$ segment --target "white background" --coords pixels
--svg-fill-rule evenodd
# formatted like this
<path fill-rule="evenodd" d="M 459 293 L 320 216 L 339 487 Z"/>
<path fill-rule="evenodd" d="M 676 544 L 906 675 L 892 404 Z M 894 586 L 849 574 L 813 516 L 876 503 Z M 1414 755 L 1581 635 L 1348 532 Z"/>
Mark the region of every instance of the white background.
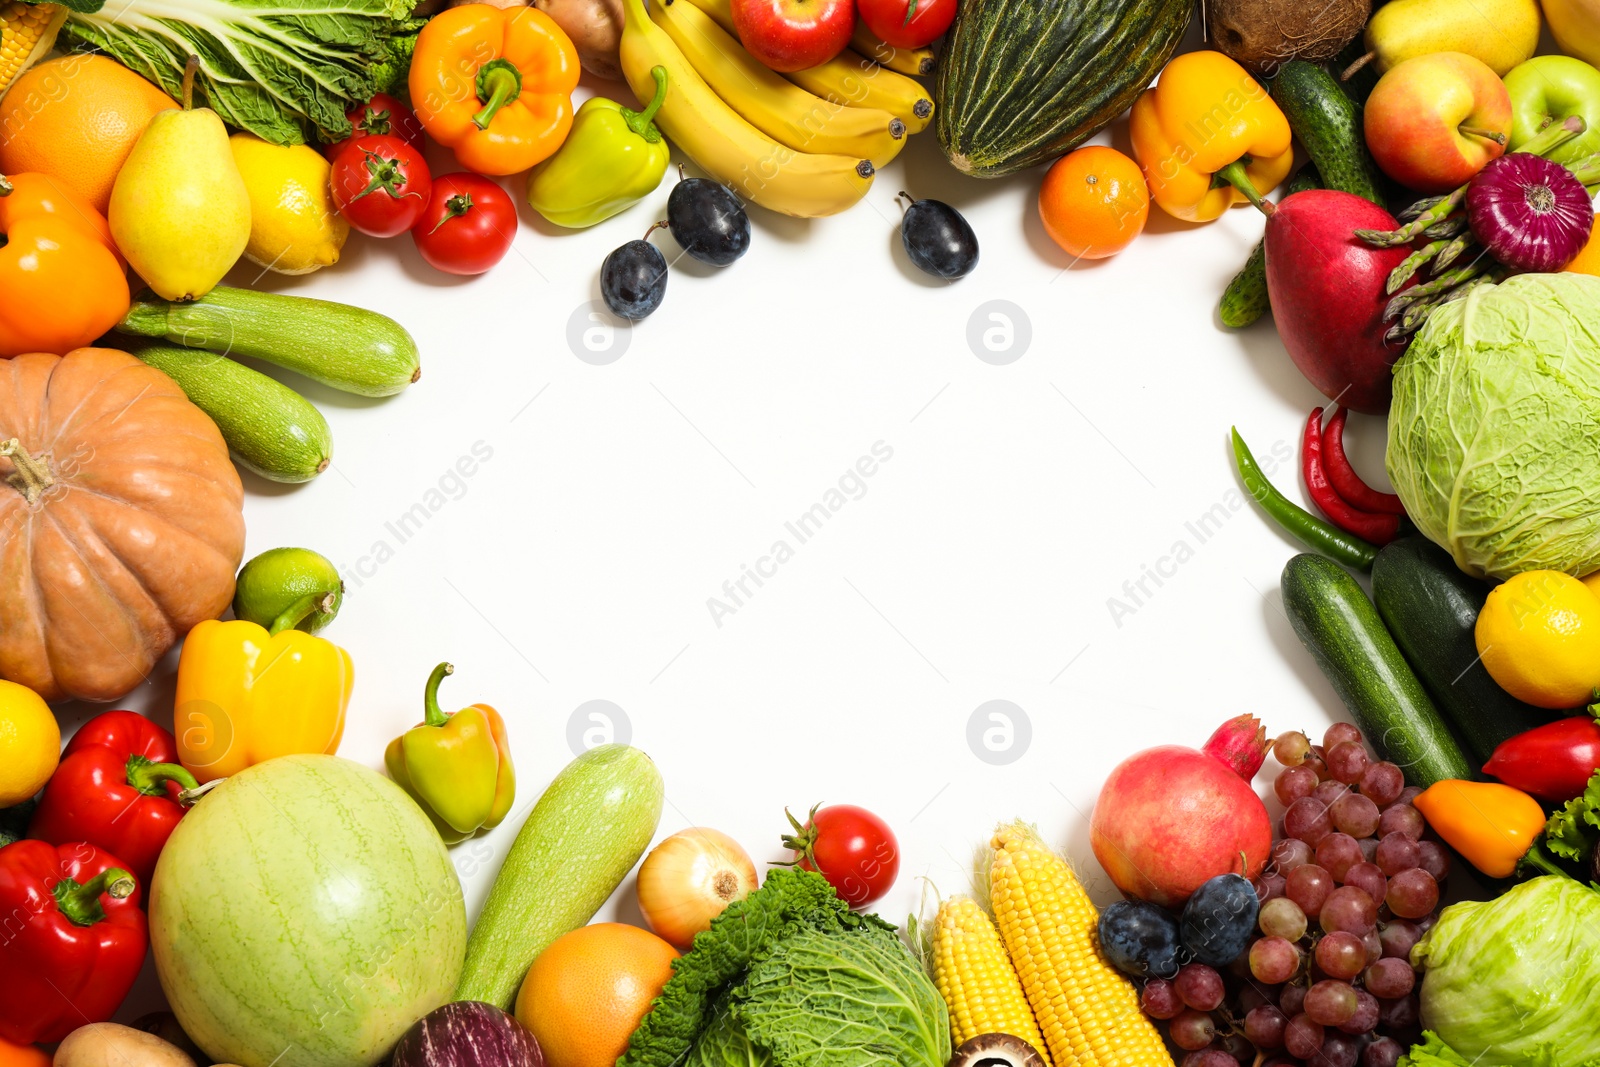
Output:
<path fill-rule="evenodd" d="M 674 264 L 661 310 L 612 342 L 628 347 L 608 366 L 582 361 L 568 344 L 569 321 L 597 297 L 600 260 L 663 215 L 671 180 L 627 213 L 587 231 L 558 231 L 526 208 L 512 254 L 485 277 L 456 281 L 425 266 L 406 237 L 385 242 L 352 235 L 338 266 L 298 279 L 239 267 L 230 282 L 354 303 L 398 318 L 423 351 L 421 381 L 396 398 L 369 402 L 282 374 L 322 408 L 336 436 L 333 467 L 309 485 L 282 487 L 246 474 L 247 558 L 276 545 L 306 545 L 331 557 L 347 575 L 347 600 L 328 637 L 351 650 L 357 677 L 341 754 L 380 769 L 385 742 L 420 720 L 422 683 L 440 659 L 457 664 L 441 695 L 447 709 L 487 701 L 506 714 L 520 780 L 515 813 L 495 832 L 453 850 L 474 916 L 528 806 L 569 759 L 568 719 L 591 699 L 616 703 L 667 781 L 660 837 L 690 825 L 716 826 L 740 839 L 760 865 L 783 857 L 784 808 L 852 801 L 882 814 L 900 835 L 901 880 L 877 910 L 902 922 L 928 885 L 947 895 L 965 890 L 973 851 L 1001 820 L 1025 817 L 1068 852 L 1102 903 L 1115 895 L 1088 848 L 1088 816 L 1102 779 L 1118 760 L 1153 743 L 1200 744 L 1224 718 L 1253 711 L 1275 732 L 1300 727 L 1319 733 L 1341 708 L 1282 616 L 1276 582 L 1294 547 L 1238 492 L 1226 432 L 1235 423 L 1261 457 L 1295 455 L 1305 414 L 1322 399 L 1291 365 L 1270 320 L 1237 334 L 1217 325 L 1216 299 L 1263 229 L 1249 207 L 1197 228 L 1152 212 L 1146 235 L 1114 260 L 1075 264 L 1044 235 L 1034 207 L 1040 171 L 984 182 L 950 169 L 930 128 L 879 174 L 865 202 L 843 215 L 804 223 L 755 209 L 748 255 L 722 270 L 683 258 L 665 230 L 651 236 Z M 918 274 L 899 247 L 897 190 L 954 204 L 977 230 L 983 252 L 976 272 L 951 285 Z M 989 700 L 1014 701 L 1032 726 L 1026 753 L 1006 767 L 983 762 L 968 745 L 968 719 Z M 966 339 L 972 316 L 993 299 L 1017 305 L 1032 332 L 1025 351 L 1007 366 L 979 360 Z M 817 535 L 802 546 L 784 531 L 881 440 L 894 453 Z M 783 537 L 795 555 L 718 628 L 706 603 Z M 481 441 L 493 453 L 404 544 L 388 529 Z M 1194 554 L 1119 621 L 1107 605 L 1182 540 Z M 1381 485 L 1383 421 L 1353 415 L 1349 442 L 1357 468 Z M 121 702 L 170 725 L 173 655 L 151 681 Z M 149 969 L 119 1019 L 162 1006 Z M 631 877 L 599 917 L 638 921 Z M 1220 503 L 1228 518 L 1203 545 L 1185 526 Z M 626 87 L 586 79 L 582 90 L 632 101 Z M 1298 497 L 1293 463 L 1277 464 L 1275 481 Z M 1127 150 L 1125 119 L 1095 139 Z M 380 541 L 394 550 L 386 563 L 362 562 Z M 98 709 L 64 708 L 67 730 Z M 459 169 L 433 148 L 434 173 Z"/>

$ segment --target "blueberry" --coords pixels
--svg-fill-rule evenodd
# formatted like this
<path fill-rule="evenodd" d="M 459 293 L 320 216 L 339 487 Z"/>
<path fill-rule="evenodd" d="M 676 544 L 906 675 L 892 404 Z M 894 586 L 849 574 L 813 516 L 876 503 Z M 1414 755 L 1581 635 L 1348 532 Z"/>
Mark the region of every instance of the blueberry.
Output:
<path fill-rule="evenodd" d="M 1123 900 L 1112 904 L 1102 912 L 1098 928 L 1101 945 L 1111 962 L 1126 973 L 1140 977 L 1172 977 L 1179 968 L 1180 941 L 1178 920 L 1169 912 L 1153 904 L 1139 900 Z"/>
<path fill-rule="evenodd" d="M 1224 967 L 1236 960 L 1248 947 L 1256 931 L 1260 905 L 1256 890 L 1249 880 L 1237 874 L 1226 874 L 1214 877 L 1201 885 L 1188 900 L 1181 917 L 1182 943 L 1195 959 L 1214 968 Z"/>
<path fill-rule="evenodd" d="M 940 201 L 925 199 L 913 202 L 903 215 L 901 229 L 902 241 L 908 256 L 918 268 L 931 275 L 952 280 L 963 277 L 975 268 L 979 254 L 977 238 L 970 225 L 956 209 Z"/>
<path fill-rule="evenodd" d="M 689 255 L 706 263 L 722 266 L 732 263 L 748 250 L 751 236 L 750 222 L 743 205 L 729 188 L 717 182 L 701 178 L 688 178 L 677 182 L 669 196 L 667 220 L 674 238 Z"/>
<path fill-rule="evenodd" d="M 617 316 L 636 321 L 646 318 L 661 305 L 667 282 L 668 266 L 661 252 L 645 240 L 633 240 L 612 251 L 603 262 L 601 273 L 601 291 L 607 305 Z"/>

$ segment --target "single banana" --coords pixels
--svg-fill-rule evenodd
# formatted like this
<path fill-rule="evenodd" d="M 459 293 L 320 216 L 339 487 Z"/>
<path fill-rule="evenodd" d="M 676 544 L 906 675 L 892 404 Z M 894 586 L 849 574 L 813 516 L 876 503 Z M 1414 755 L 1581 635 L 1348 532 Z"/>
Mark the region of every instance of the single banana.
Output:
<path fill-rule="evenodd" d="M 920 133 L 931 122 L 934 106 L 925 88 L 915 80 L 881 66 L 847 48 L 837 57 L 816 67 L 783 75 L 791 82 L 827 101 L 862 108 L 873 108 L 887 111 L 903 121 L 909 134 Z M 730 0 L 689 0 L 729 33 L 735 35 Z"/>
<path fill-rule="evenodd" d="M 914 49 L 898 48 L 884 41 L 870 30 L 864 20 L 858 19 L 849 47 L 860 55 L 894 71 L 911 76 L 929 76 L 934 72 L 936 61 L 932 49 L 927 47 Z"/>
<path fill-rule="evenodd" d="M 767 136 L 798 151 L 866 158 L 879 168 L 893 159 L 905 144 L 905 123 L 886 111 L 856 108 L 826 101 L 796 86 L 759 62 L 708 16 L 684 0 L 669 3 L 652 5 L 651 18 L 662 27 L 708 84 L 735 111 Z"/>
<path fill-rule="evenodd" d="M 668 73 L 667 97 L 654 120 L 670 141 L 716 179 L 729 186 L 738 196 L 778 212 L 802 218 L 838 213 L 857 203 L 870 188 L 875 171 L 871 161 L 844 156 L 800 153 L 769 138 L 739 116 L 709 86 L 665 32 L 650 19 L 642 0 L 624 0 L 625 24 L 620 44 L 620 62 L 631 89 L 641 99 L 653 98 L 656 83 L 651 69 L 661 65 Z"/>

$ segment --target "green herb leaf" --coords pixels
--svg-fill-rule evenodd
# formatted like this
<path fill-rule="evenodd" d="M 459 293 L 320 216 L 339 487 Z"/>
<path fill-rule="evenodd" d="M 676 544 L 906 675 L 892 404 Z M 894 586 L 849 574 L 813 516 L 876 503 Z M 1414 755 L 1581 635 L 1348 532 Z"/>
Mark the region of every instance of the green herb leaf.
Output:
<path fill-rule="evenodd" d="M 1545 842 L 1551 853 L 1559 858 L 1576 862 L 1583 862 L 1600 842 L 1600 770 L 1590 780 L 1583 795 L 1570 801 L 1550 817 L 1545 832 Z"/>

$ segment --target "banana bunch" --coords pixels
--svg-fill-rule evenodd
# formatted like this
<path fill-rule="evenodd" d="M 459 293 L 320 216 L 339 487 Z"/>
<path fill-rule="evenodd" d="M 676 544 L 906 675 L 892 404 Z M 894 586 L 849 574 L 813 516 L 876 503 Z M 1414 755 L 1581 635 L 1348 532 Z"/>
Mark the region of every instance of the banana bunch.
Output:
<path fill-rule="evenodd" d="M 786 76 L 768 69 L 747 52 L 733 34 L 730 0 L 624 0 L 626 22 L 620 49 L 622 69 L 635 94 L 646 100 L 655 94 L 654 66 L 667 69 L 668 94 L 654 120 L 672 143 L 743 198 L 782 213 L 806 218 L 843 212 L 866 195 L 877 169 L 896 157 L 908 136 L 927 127 L 933 107 L 921 85 L 890 66 L 918 70 L 932 59 L 924 50 L 895 50 L 858 30 L 862 45 L 878 53 L 876 62 L 848 49 L 830 63 Z"/>

